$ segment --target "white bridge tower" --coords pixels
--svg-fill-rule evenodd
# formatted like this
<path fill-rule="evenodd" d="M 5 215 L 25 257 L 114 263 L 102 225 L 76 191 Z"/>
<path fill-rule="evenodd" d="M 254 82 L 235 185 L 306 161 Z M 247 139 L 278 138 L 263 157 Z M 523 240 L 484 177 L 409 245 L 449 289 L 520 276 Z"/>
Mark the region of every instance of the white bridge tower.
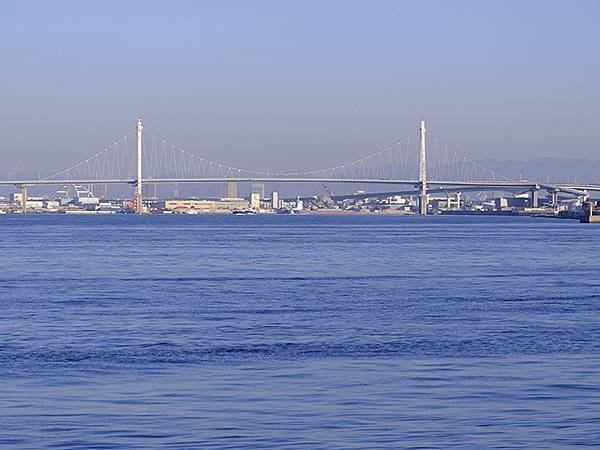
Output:
<path fill-rule="evenodd" d="M 136 189 L 135 193 L 136 207 L 136 213 L 141 214 L 144 212 L 143 198 L 142 193 L 142 134 L 143 128 L 142 119 L 138 117 L 137 124 L 137 168 Z"/>
<path fill-rule="evenodd" d="M 421 120 L 420 133 L 420 146 L 419 169 L 420 194 L 419 199 L 420 215 L 427 215 L 428 204 L 427 183 L 427 174 L 426 151 L 426 129 L 425 120 Z"/>

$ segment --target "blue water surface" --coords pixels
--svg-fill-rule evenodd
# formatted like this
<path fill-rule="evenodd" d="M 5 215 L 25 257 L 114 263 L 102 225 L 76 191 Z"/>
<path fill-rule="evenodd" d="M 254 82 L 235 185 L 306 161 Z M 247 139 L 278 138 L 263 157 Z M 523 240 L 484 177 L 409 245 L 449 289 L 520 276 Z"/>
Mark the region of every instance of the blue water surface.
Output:
<path fill-rule="evenodd" d="M 0 447 L 20 449 L 205 448 L 599 448 L 600 444 L 600 227 L 563 220 L 505 217 L 468 217 L 115 215 L 111 216 L 17 215 L 0 217 Z"/>

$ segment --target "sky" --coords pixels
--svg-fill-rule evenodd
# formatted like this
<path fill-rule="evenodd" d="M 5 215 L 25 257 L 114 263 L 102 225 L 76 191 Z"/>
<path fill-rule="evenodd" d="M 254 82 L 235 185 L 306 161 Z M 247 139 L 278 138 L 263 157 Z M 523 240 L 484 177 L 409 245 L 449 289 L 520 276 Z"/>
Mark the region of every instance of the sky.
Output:
<path fill-rule="evenodd" d="M 418 129 L 420 119 L 425 118 L 432 133 L 473 159 L 524 160 L 542 157 L 576 157 L 600 160 L 600 26 L 600 1 L 353 1 L 227 1 L 54 1 L 0 0 L 0 172 L 57 171 L 106 147 L 135 126 L 136 117 L 142 116 L 145 126 L 191 152 L 238 167 L 279 170 L 323 167 L 355 159 L 383 148 Z"/>

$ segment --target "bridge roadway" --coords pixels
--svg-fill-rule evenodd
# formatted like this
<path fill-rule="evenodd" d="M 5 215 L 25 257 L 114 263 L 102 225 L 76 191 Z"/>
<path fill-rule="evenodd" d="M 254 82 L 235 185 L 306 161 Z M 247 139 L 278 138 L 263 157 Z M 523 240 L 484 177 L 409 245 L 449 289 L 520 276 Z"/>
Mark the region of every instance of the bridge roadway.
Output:
<path fill-rule="evenodd" d="M 330 184 L 338 183 L 351 184 L 405 185 L 410 186 L 420 186 L 419 180 L 384 179 L 321 178 L 262 177 L 221 177 L 219 178 L 143 178 L 141 182 L 154 184 L 193 183 L 216 183 L 237 182 L 242 183 L 246 182 L 255 183 L 307 183 Z M 428 181 L 427 186 L 447 191 L 460 189 L 467 190 L 500 190 L 504 189 L 515 190 L 546 190 L 554 192 L 562 192 L 575 195 L 580 195 L 587 191 L 600 191 L 600 184 L 550 183 L 541 183 L 537 182 L 509 180 L 503 181 Z M 31 180 L 0 180 L 0 186 L 80 185 L 101 184 L 124 184 L 137 185 L 137 179 L 35 179 Z"/>

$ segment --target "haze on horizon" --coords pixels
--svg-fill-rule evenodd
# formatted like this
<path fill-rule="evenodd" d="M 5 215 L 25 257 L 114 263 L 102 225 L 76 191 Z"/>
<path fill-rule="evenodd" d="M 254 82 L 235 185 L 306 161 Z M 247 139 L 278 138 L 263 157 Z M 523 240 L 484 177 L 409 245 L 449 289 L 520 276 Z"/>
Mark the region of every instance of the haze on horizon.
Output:
<path fill-rule="evenodd" d="M 600 127 L 599 1 L 532 1 L 310 1 L 294 2 L 260 1 L 159 1 L 100 2 L 4 0 L 0 5 L 0 34 L 1 42 L 0 171 L 51 171 L 61 169 L 103 148 L 135 126 L 135 118 L 142 116 L 146 126 L 186 149 L 207 158 L 250 169 L 282 169 L 320 167 L 351 160 L 380 149 L 415 130 L 423 117 L 433 133 L 475 159 L 522 160 L 543 157 L 599 158 Z"/>

